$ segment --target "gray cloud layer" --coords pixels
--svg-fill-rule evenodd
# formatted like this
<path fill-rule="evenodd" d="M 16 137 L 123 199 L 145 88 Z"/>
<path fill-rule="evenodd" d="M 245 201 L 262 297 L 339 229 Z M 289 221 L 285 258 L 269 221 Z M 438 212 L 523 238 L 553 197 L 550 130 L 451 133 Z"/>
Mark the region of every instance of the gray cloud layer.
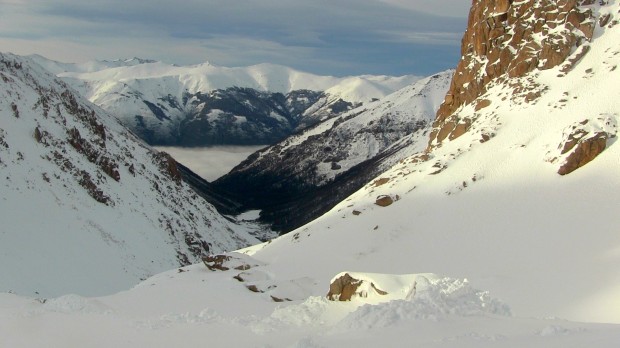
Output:
<path fill-rule="evenodd" d="M 454 66 L 458 58 L 460 41 L 469 5 L 467 0 L 331 0 L 202 0 L 162 1 L 101 0 L 94 2 L 67 0 L 0 0 L 0 44 L 4 50 L 11 50 L 17 53 L 39 53 L 58 60 L 75 61 L 96 58 L 117 58 L 123 56 L 140 56 L 182 64 L 197 63 L 207 60 L 223 66 L 247 65 L 265 62 L 277 63 L 316 73 L 339 75 L 367 73 L 382 74 L 427 74 Z"/>

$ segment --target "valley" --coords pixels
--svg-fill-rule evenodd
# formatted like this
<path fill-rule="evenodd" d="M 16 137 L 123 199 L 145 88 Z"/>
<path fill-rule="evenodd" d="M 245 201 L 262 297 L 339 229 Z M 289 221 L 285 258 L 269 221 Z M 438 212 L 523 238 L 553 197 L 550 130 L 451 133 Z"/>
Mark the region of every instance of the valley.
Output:
<path fill-rule="evenodd" d="M 145 59 L 63 64 L 38 56 L 0 55 L 0 273 L 0 346 L 15 347 L 133 347 L 138 346 L 359 347 L 371 346 L 474 347 L 616 347 L 620 341 L 620 214 L 620 148 L 617 141 L 620 118 L 620 3 L 616 0 L 473 1 L 456 68 L 426 76 L 319 76 L 272 64 L 225 68 L 206 63 L 183 67 Z"/>
<path fill-rule="evenodd" d="M 156 149 L 170 154 L 175 160 L 191 169 L 194 172 L 208 181 L 214 181 L 227 173 L 253 153 L 266 146 L 258 145 L 260 146 L 218 146 L 193 148 L 181 147 L 173 147 L 157 146 Z"/>

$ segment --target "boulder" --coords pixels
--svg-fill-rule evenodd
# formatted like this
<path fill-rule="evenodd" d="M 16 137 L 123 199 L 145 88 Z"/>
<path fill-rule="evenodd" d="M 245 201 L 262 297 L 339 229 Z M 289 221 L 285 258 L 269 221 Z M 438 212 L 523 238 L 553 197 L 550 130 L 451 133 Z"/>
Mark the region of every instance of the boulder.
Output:
<path fill-rule="evenodd" d="M 354 296 L 358 296 L 364 298 L 368 297 L 370 291 L 382 296 L 387 295 L 388 293 L 376 287 L 374 283 L 368 281 L 355 279 L 347 273 L 346 273 L 332 281 L 328 294 L 326 295 L 329 300 L 334 301 L 351 301 Z"/>
<path fill-rule="evenodd" d="M 569 149 L 570 153 L 563 164 L 557 172 L 561 175 L 565 175 L 570 173 L 590 162 L 605 150 L 608 137 L 607 132 L 598 132 L 592 136 L 582 138 L 572 144 Z"/>
<path fill-rule="evenodd" d="M 386 207 L 390 205 L 394 202 L 393 198 L 387 195 L 382 195 L 377 198 L 375 204 L 382 207 Z"/>
<path fill-rule="evenodd" d="M 342 276 L 336 279 L 330 284 L 330 288 L 327 297 L 329 300 L 336 301 L 350 301 L 357 289 L 362 282 L 352 277 L 347 273 Z"/>

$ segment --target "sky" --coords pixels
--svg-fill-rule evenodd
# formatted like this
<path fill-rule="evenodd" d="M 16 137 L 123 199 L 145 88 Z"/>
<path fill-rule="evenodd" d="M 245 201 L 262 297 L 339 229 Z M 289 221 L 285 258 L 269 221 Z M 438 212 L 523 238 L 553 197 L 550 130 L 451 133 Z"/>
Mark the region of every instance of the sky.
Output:
<path fill-rule="evenodd" d="M 409 74 L 426 75 L 454 67 L 460 56 L 460 43 L 471 1 L 467 0 L 282 0 L 100 0 L 96 1 L 70 0 L 0 0 L 0 51 L 25 55 L 36 53 L 61 62 L 82 62 L 95 59 L 148 58 L 181 65 L 196 64 L 208 61 L 213 64 L 232 67 L 266 63 L 280 64 L 316 74 L 340 76 L 366 74 L 399 75 Z"/>

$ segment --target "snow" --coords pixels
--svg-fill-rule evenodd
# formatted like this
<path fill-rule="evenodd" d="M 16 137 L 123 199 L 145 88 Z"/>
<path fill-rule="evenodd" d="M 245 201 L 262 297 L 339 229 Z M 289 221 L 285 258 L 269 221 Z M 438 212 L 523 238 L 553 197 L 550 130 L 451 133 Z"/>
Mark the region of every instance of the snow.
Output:
<path fill-rule="evenodd" d="M 246 67 L 229 68 L 207 64 L 201 64 L 189 66 L 180 66 L 151 61 L 144 63 L 137 59 L 124 61 L 104 62 L 97 61 L 79 64 L 59 63 L 37 55 L 36 61 L 73 84 L 93 102 L 107 109 L 113 108 L 114 101 L 110 99 L 131 91 L 140 91 L 146 100 L 156 100 L 160 97 L 171 94 L 181 100 L 184 91 L 192 94 L 233 87 L 247 87 L 262 91 L 277 92 L 285 94 L 291 91 L 305 89 L 319 91 L 329 90 L 331 96 L 353 102 L 365 102 L 375 98 L 380 98 L 418 80 L 419 76 L 408 75 L 399 77 L 366 75 L 342 77 L 321 76 L 299 71 L 283 66 L 271 64 L 262 64 Z"/>
<path fill-rule="evenodd" d="M 379 176 L 388 182 L 366 186 L 320 218 L 284 236 L 230 254 L 229 266 L 252 266 L 213 272 L 201 263 L 158 274 L 127 291 L 100 297 L 65 296 L 34 299 L 6 293 L 0 294 L 0 346 L 17 347 L 53 346 L 124 347 L 214 346 L 299 347 L 421 346 L 426 347 L 617 347 L 620 340 L 620 267 L 619 201 L 620 193 L 620 149 L 616 137 L 609 139 L 606 150 L 587 165 L 563 177 L 557 174 L 562 159 L 552 160 L 559 153 L 568 128 L 587 119 L 587 129 L 617 132 L 620 104 L 618 78 L 620 26 L 598 29 L 589 53 L 562 79 L 557 68 L 526 76 L 546 89 L 538 100 L 527 105 L 506 85 L 490 87 L 485 97 L 492 105 L 477 111 L 470 105 L 457 110 L 461 117 L 473 119 L 472 127 L 462 136 L 433 149 L 430 161 L 411 156 Z M 364 287 L 367 297 L 359 296 L 348 302 L 331 302 L 325 298 L 330 282 L 344 271 L 390 293 L 386 299 Z M 400 198 L 385 208 L 375 202 L 382 194 Z M 596 7 L 602 12 L 618 12 L 617 0 Z M 27 186 L 16 186 L 35 202 L 37 195 Z M 481 142 L 481 134 L 493 134 L 489 141 Z"/>
<path fill-rule="evenodd" d="M 58 346 L 120 347 L 139 346 L 164 347 L 172 345 L 183 346 L 202 344 L 227 346 L 278 347 L 328 347 L 332 346 L 355 347 L 381 344 L 391 346 L 412 342 L 423 346 L 442 347 L 553 347 L 580 346 L 595 342 L 600 347 L 614 347 L 620 337 L 620 328 L 616 325 L 577 323 L 556 319 L 515 318 L 511 316 L 506 307 L 470 286 L 467 281 L 424 274 L 399 276 L 357 273 L 375 279 L 380 278 L 386 284 L 417 278 L 418 290 L 413 299 L 402 299 L 371 305 L 360 302 L 333 302 L 318 294 L 299 301 L 276 303 L 246 289 L 243 284 L 230 277 L 239 271 L 211 272 L 201 264 L 157 275 L 131 290 L 107 297 L 91 298 L 69 295 L 47 300 L 35 300 L 0 293 L 0 343 L 9 347 Z M 31 334 L 34 324 L 37 335 Z"/>
<path fill-rule="evenodd" d="M 0 290 L 33 296 L 55 296 L 73 292 L 83 295 L 102 295 L 128 288 L 151 275 L 180 265 L 182 254 L 192 263 L 200 260 L 190 252 L 191 243 L 198 238 L 210 243 L 214 251 L 231 250 L 259 242 L 251 233 L 255 227 L 248 223 L 240 226 L 218 214 L 215 208 L 197 196 L 187 185 L 172 181 L 158 164 L 155 151 L 145 145 L 118 123 L 116 119 L 78 96 L 74 96 L 76 105 L 88 115 L 96 115 L 94 121 L 85 122 L 68 110 L 71 106 L 61 94 L 69 90 L 51 74 L 25 58 L 2 54 L 0 58 L 0 94 L 0 139 L 0 208 L 0 270 L 3 275 Z M 74 129 L 97 151 L 91 159 L 68 143 L 67 135 Z M 86 176 L 107 199 L 107 204 L 96 201 L 81 183 Z M 115 164 L 119 179 L 114 179 L 96 164 L 106 158 Z M 104 131 L 105 141 L 91 130 L 93 122 Z M 41 142 L 35 139 L 36 128 L 43 134 Z M 49 105 L 47 116 L 42 99 Z M 19 113 L 18 118 L 14 114 L 14 107 Z M 102 141 L 104 146 L 94 145 Z"/>
<path fill-rule="evenodd" d="M 246 67 L 223 67 L 210 64 L 203 64 L 188 66 L 178 66 L 156 61 L 148 61 L 137 59 L 102 62 L 97 61 L 79 64 L 61 63 L 34 56 L 34 60 L 52 71 L 78 91 L 90 101 L 118 117 L 124 124 L 134 131 L 145 128 L 155 132 L 154 136 L 163 144 L 174 143 L 180 124 L 190 115 L 195 114 L 196 106 L 188 102 L 187 97 L 233 87 L 251 88 L 258 91 L 286 94 L 293 91 L 306 90 L 325 92 L 325 96 L 309 110 L 317 112 L 323 106 L 328 106 L 341 99 L 356 105 L 383 97 L 420 79 L 420 76 L 408 75 L 398 77 L 369 75 L 340 77 L 314 75 L 278 65 L 262 64 Z M 278 115 L 272 114 L 274 120 L 288 124 L 287 120 Z M 319 117 L 332 114 L 330 109 L 312 116 Z M 163 110 L 156 114 L 151 109 L 152 104 Z M 237 123 L 244 123 L 244 119 L 238 118 Z M 219 114 L 210 114 L 211 120 Z M 165 118 L 161 118 L 161 113 L 166 114 Z"/>

